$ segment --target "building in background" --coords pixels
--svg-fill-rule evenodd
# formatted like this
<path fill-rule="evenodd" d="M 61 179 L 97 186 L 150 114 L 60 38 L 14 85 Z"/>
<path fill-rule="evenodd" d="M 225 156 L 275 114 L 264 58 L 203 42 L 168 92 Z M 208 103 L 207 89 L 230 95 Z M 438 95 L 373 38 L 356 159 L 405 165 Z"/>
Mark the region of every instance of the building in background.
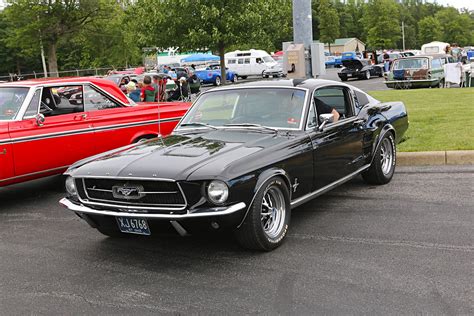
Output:
<path fill-rule="evenodd" d="M 335 42 L 334 42 L 329 45 L 325 42 L 325 50 L 328 51 L 330 50 L 331 54 L 335 55 L 339 55 L 343 53 L 344 52 L 352 51 L 356 51 L 360 52 L 365 51 L 365 45 L 363 42 L 356 38 L 339 38 L 341 39 L 336 39 Z M 313 42 L 319 43 L 319 41 L 317 40 Z"/>

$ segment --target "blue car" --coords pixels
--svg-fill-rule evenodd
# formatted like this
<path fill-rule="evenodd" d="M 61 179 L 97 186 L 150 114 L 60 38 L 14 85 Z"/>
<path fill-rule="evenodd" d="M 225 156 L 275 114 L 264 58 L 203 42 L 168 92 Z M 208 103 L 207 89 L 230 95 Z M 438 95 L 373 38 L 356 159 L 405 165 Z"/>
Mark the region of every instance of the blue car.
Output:
<path fill-rule="evenodd" d="M 212 64 L 203 69 L 196 70 L 195 73 L 202 83 L 205 84 L 211 83 L 217 86 L 221 85 L 222 82 L 221 77 L 221 72 L 220 65 L 218 64 Z M 231 71 L 226 68 L 226 80 L 228 81 L 237 82 L 237 75 L 235 72 Z"/>
<path fill-rule="evenodd" d="M 343 52 L 341 57 L 341 61 L 347 60 L 351 60 L 362 59 L 363 57 L 361 53 L 353 51 L 348 51 L 350 52 Z"/>

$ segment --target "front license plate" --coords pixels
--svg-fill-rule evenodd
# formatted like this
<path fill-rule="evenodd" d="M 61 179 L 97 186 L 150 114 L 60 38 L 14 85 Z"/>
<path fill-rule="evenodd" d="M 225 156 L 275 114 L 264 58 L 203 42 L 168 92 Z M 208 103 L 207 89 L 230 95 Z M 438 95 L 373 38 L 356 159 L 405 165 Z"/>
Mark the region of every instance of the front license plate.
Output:
<path fill-rule="evenodd" d="M 349 73 L 348 72 L 347 77 L 351 77 L 352 75 L 353 74 Z"/>
<path fill-rule="evenodd" d="M 151 232 L 146 219 L 140 218 L 139 218 L 116 217 L 117 223 L 119 228 L 121 232 L 126 233 L 136 234 L 143 235 L 151 235 Z"/>

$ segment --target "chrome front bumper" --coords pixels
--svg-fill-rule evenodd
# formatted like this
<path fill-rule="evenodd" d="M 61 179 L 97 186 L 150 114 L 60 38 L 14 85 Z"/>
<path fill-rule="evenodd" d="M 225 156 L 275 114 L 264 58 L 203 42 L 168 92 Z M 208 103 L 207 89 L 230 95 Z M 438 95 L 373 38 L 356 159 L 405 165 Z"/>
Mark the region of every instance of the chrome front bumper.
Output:
<path fill-rule="evenodd" d="M 121 212 L 106 210 L 96 210 L 83 205 L 79 205 L 72 202 L 68 198 L 64 198 L 59 201 L 59 203 L 68 209 L 75 212 L 96 215 L 101 215 L 118 217 L 143 218 L 173 220 L 180 220 L 194 218 L 209 217 L 229 215 L 239 211 L 245 208 L 246 204 L 242 202 L 226 207 L 220 207 L 210 208 L 205 211 L 192 213 L 188 211 L 186 214 L 157 214 L 143 213 Z"/>

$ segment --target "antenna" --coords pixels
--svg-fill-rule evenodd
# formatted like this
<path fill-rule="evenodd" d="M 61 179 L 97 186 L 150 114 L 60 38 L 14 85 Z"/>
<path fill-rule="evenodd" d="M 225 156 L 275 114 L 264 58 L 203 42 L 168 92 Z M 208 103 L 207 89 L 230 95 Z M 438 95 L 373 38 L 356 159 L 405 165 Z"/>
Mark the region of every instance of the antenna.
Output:
<path fill-rule="evenodd" d="M 160 106 L 161 100 L 161 96 L 160 91 L 162 87 L 162 83 L 160 82 L 158 84 L 158 89 L 157 93 L 158 101 L 157 105 L 158 115 L 158 136 L 161 140 L 162 137 L 161 130 L 161 104 Z M 163 79 L 159 80 L 161 81 Z"/>

